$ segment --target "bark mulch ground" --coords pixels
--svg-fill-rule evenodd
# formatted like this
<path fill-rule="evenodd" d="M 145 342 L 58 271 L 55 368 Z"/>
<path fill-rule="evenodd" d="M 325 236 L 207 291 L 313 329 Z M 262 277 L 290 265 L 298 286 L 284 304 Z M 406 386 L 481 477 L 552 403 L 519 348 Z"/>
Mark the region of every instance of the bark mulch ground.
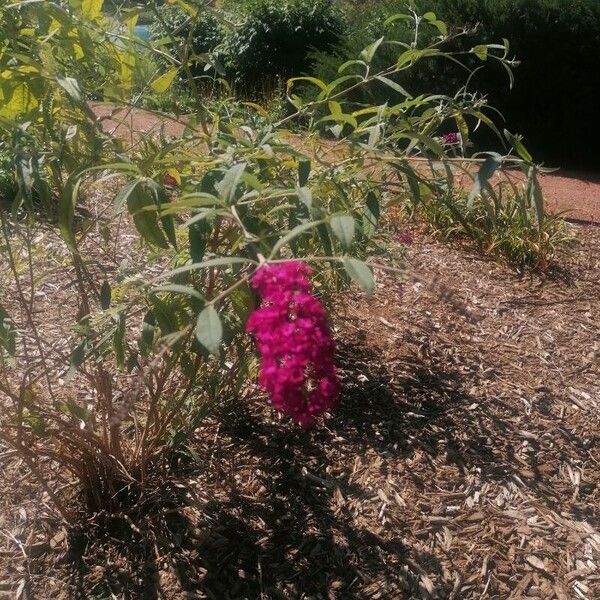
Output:
<path fill-rule="evenodd" d="M 0 448 L 0 598 L 170 599 L 193 598 L 226 599 L 479 598 L 588 599 L 600 598 L 600 231 L 594 226 L 573 226 L 581 242 L 550 277 L 518 276 L 511 270 L 453 246 L 444 245 L 416 226 L 406 256 L 418 280 L 401 281 L 396 274 L 377 273 L 378 293 L 370 300 L 353 291 L 340 299 L 335 319 L 344 389 L 339 407 L 317 427 L 307 433 L 278 418 L 264 398 L 233 405 L 229 411 L 202 424 L 193 443 L 195 458 L 163 474 L 156 496 L 128 515 L 90 519 L 75 533 L 66 532 L 52 519 L 43 494 L 28 478 L 20 461 Z"/>

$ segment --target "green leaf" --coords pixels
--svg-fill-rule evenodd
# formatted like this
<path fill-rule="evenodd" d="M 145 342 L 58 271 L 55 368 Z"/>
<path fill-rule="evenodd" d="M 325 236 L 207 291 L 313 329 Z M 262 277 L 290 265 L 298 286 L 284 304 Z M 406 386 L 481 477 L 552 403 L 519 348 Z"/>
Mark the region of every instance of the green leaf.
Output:
<path fill-rule="evenodd" d="M 72 251 L 77 252 L 73 226 L 74 212 L 78 197 L 79 190 L 81 183 L 81 179 L 74 177 L 70 177 L 67 181 L 62 194 L 59 200 L 58 215 L 58 219 L 59 229 L 67 245 Z"/>
<path fill-rule="evenodd" d="M 331 114 L 334 116 L 342 115 L 343 113 L 342 107 L 340 103 L 336 101 L 329 101 L 328 104 L 329 109 Z"/>
<path fill-rule="evenodd" d="M 344 62 L 338 69 L 338 73 L 342 73 L 349 67 L 355 65 L 360 65 L 364 67 L 366 67 L 366 63 L 363 61 L 354 59 Z"/>
<path fill-rule="evenodd" d="M 407 21 L 411 21 L 415 20 L 410 16 L 405 14 L 394 14 L 387 18 L 384 22 L 384 27 L 387 27 L 392 24 L 400 20 Z"/>
<path fill-rule="evenodd" d="M 436 27 L 442 36 L 447 36 L 447 27 L 445 23 L 437 18 L 436 14 L 432 12 L 428 12 L 423 15 L 424 19 L 428 21 L 432 26 Z"/>
<path fill-rule="evenodd" d="M 295 82 L 300 81 L 306 81 L 313 84 L 318 87 L 323 91 L 326 91 L 327 86 L 324 82 L 317 78 L 308 76 L 301 77 L 296 77 L 292 78 L 287 81 L 287 86 L 288 92 L 292 88 Z"/>
<path fill-rule="evenodd" d="M 544 200 L 540 184 L 537 178 L 535 165 L 529 168 L 528 177 L 528 193 L 530 200 L 532 199 L 535 207 L 538 226 L 538 230 L 542 231 L 543 224 L 545 219 Z"/>
<path fill-rule="evenodd" d="M 504 129 L 504 134 L 507 140 L 513 147 L 521 159 L 529 163 L 533 162 L 533 158 L 523 144 L 521 140 L 522 138 L 509 132 L 508 130 Z"/>
<path fill-rule="evenodd" d="M 57 82 L 63 89 L 72 100 L 78 103 L 84 102 L 79 84 L 74 78 L 57 76 L 56 79 Z"/>
<path fill-rule="evenodd" d="M 152 89 L 156 92 L 161 94 L 167 91 L 171 86 L 178 72 L 178 68 L 173 67 L 155 79 L 151 84 Z"/>
<path fill-rule="evenodd" d="M 179 327 L 177 315 L 171 303 L 166 302 L 155 296 L 152 296 L 150 301 L 152 305 L 152 312 L 163 337 L 175 332 L 178 331 Z"/>
<path fill-rule="evenodd" d="M 485 61 L 487 60 L 488 56 L 488 47 L 485 45 L 477 45 L 471 49 L 471 53 L 475 54 L 480 60 Z"/>
<path fill-rule="evenodd" d="M 113 211 L 114 215 L 118 215 L 123 209 L 127 203 L 128 199 L 130 195 L 135 189 L 138 185 L 142 183 L 142 180 L 136 179 L 125 186 L 119 190 L 115 197 L 113 201 Z"/>
<path fill-rule="evenodd" d="M 365 236 L 370 239 L 375 235 L 380 215 L 380 206 L 378 197 L 373 191 L 369 191 L 367 198 L 366 203 L 363 209 L 362 228 Z"/>
<path fill-rule="evenodd" d="M 196 337 L 199 343 L 213 355 L 218 355 L 220 350 L 220 345 L 223 333 L 223 327 L 219 316 L 214 306 L 209 305 L 199 314 L 195 330 Z"/>
<path fill-rule="evenodd" d="M 184 273 L 211 267 L 222 266 L 230 266 L 234 264 L 253 264 L 258 265 L 257 261 L 248 258 L 236 257 L 216 257 L 218 258 L 209 259 L 199 263 L 194 263 L 177 268 L 163 274 L 156 278 L 156 281 L 169 278 Z"/>
<path fill-rule="evenodd" d="M 395 91 L 412 100 L 413 96 L 401 86 L 392 80 L 386 77 L 382 76 L 377 76 L 376 79 L 383 83 Z"/>
<path fill-rule="evenodd" d="M 489 179 L 493 176 L 495 172 L 502 164 L 502 157 L 495 153 L 491 153 L 480 167 L 476 177 L 474 185 L 469 195 L 469 203 L 471 203 L 476 196 L 479 195 L 484 188 L 489 185 Z"/>
<path fill-rule="evenodd" d="M 297 189 L 298 198 L 310 211 L 312 207 L 312 194 L 311 190 L 307 187 L 301 187 Z"/>
<path fill-rule="evenodd" d="M 156 320 L 153 311 L 148 311 L 145 316 L 142 325 L 142 329 L 140 337 L 138 341 L 138 347 L 141 355 L 145 357 L 148 356 L 152 348 L 154 339 Z"/>
<path fill-rule="evenodd" d="M 417 49 L 411 48 L 402 53 L 399 57 L 396 66 L 397 69 L 401 69 L 403 67 L 407 65 L 411 65 L 423 58 L 431 56 L 436 56 L 440 54 L 440 50 L 436 48 Z"/>
<path fill-rule="evenodd" d="M 306 159 L 300 159 L 298 162 L 298 184 L 300 188 L 304 187 L 308 181 L 309 176 L 311 171 L 311 161 Z"/>
<path fill-rule="evenodd" d="M 206 249 L 209 243 L 212 231 L 212 225 L 206 220 L 202 220 L 190 225 L 188 229 L 188 236 L 190 248 L 189 251 L 192 262 L 197 263 L 202 262 Z"/>
<path fill-rule="evenodd" d="M 152 194 L 155 203 L 158 207 L 158 211 L 160 214 L 160 220 L 164 232 L 168 241 L 176 250 L 177 244 L 174 221 L 172 216 L 163 213 L 162 209 L 165 205 L 169 205 L 169 200 L 168 195 L 164 187 L 153 180 L 147 180 L 147 184 Z"/>
<path fill-rule="evenodd" d="M 32 112 L 38 107 L 39 103 L 37 99 L 32 92 L 29 85 L 23 84 L 18 84 L 11 89 L 8 93 L 0 87 L 0 117 L 8 119 L 14 119 L 19 116 L 25 115 L 31 111 Z"/>
<path fill-rule="evenodd" d="M 333 250 L 332 243 L 329 230 L 324 222 L 317 226 L 317 233 L 320 240 L 323 251 L 326 256 L 330 256 L 333 254 Z"/>
<path fill-rule="evenodd" d="M 350 125 L 355 129 L 358 127 L 358 123 L 355 117 L 349 114 L 341 113 L 334 113 L 336 114 L 331 114 L 319 119 L 318 123 L 321 123 L 333 121 L 337 123 L 346 123 Z"/>
<path fill-rule="evenodd" d="M 295 227 L 290 231 L 278 240 L 275 245 L 274 245 L 270 254 L 271 258 L 275 256 L 281 248 L 282 248 L 298 236 L 305 232 L 315 228 L 324 221 L 312 221 L 305 223 L 301 224 Z"/>
<path fill-rule="evenodd" d="M 368 46 L 361 52 L 360 57 L 363 60 L 368 64 L 370 64 L 374 57 L 377 50 L 385 39 L 384 37 L 380 37 L 380 38 Z"/>
<path fill-rule="evenodd" d="M 122 311 L 116 316 L 117 324 L 113 338 L 113 349 L 116 363 L 119 369 L 125 367 L 125 356 L 126 344 L 125 340 L 126 326 L 126 311 Z"/>
<path fill-rule="evenodd" d="M 169 285 L 159 286 L 152 289 L 150 293 L 156 293 L 161 292 L 182 294 L 190 296 L 200 300 L 205 301 L 205 298 L 194 288 L 187 286 L 176 284 L 171 284 Z"/>
<path fill-rule="evenodd" d="M 127 204 L 130 214 L 132 214 L 135 227 L 143 238 L 149 243 L 155 245 L 164 249 L 168 249 L 169 244 L 158 224 L 156 205 L 148 193 L 144 186 L 138 185 L 133 188 L 127 197 Z"/>
<path fill-rule="evenodd" d="M 177 250 L 177 241 L 175 229 L 175 225 L 173 217 L 168 215 L 160 216 L 160 220 L 165 234 L 170 244 Z"/>
<path fill-rule="evenodd" d="M 350 278 L 358 284 L 364 292 L 365 291 L 369 295 L 373 293 L 375 286 L 374 278 L 371 270 L 364 262 L 354 258 L 347 256 L 343 258 L 343 264 L 346 271 Z"/>
<path fill-rule="evenodd" d="M 215 184 L 215 188 L 218 192 L 221 199 L 225 201 L 226 204 L 231 205 L 233 202 L 237 188 L 242 178 L 242 176 L 247 166 L 247 163 L 240 163 L 235 165 L 226 171 L 221 181 Z"/>
<path fill-rule="evenodd" d="M 355 232 L 355 225 L 354 218 L 348 214 L 342 214 L 340 215 L 333 215 L 330 219 L 330 225 L 334 234 L 340 241 L 345 249 L 349 249 L 352 244 Z"/>
<path fill-rule="evenodd" d="M 378 123 L 367 129 L 369 132 L 369 136 L 367 141 L 367 145 L 368 149 L 375 149 L 377 145 L 381 138 L 382 129 L 381 125 Z"/>
<path fill-rule="evenodd" d="M 345 82 L 352 81 L 363 80 L 362 76 L 358 75 L 349 75 L 340 77 L 329 84 L 326 91 L 319 94 L 319 99 L 328 98 L 332 93 L 334 91 Z M 352 63 L 359 63 L 364 66 L 367 65 L 362 61 L 349 61 Z"/>
<path fill-rule="evenodd" d="M 112 294 L 111 286 L 106 279 L 101 286 L 100 295 L 100 304 L 102 309 L 106 310 L 110 307 Z"/>

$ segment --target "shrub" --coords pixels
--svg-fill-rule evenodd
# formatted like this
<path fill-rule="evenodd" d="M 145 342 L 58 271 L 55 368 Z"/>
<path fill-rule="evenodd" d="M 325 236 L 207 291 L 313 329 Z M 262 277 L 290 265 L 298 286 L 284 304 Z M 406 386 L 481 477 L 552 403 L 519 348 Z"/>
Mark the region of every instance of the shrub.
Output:
<path fill-rule="evenodd" d="M 397 57 L 378 71 L 371 68 L 381 44 L 371 43 L 354 63 L 355 73 L 327 82 L 301 76 L 288 81 L 287 95 L 296 112 L 276 121 L 258 104 L 223 102 L 217 111 L 200 105 L 180 138 L 145 136 L 130 146 L 102 131 L 86 100 L 88 80 L 73 78 L 93 55 L 96 35 L 105 43 L 113 89 L 123 111 L 129 105 L 137 40 L 105 35 L 105 18 L 89 4 L 84 15 L 74 2 L 29 2 L 0 8 L 5 44 L 0 47 L 3 104 L 0 130 L 13 141 L 22 180 L 46 182 L 44 198 L 56 208 L 58 227 L 37 218 L 26 189 L 14 211 L 0 209 L 1 281 L 3 293 L 0 313 L 0 440 L 21 457 L 66 518 L 73 518 L 63 496 L 75 479 L 91 510 L 120 510 L 152 494 L 152 474 L 162 471 L 187 440 L 211 405 L 250 394 L 257 365 L 246 329 L 254 331 L 263 357 L 262 381 L 275 405 L 305 425 L 334 401 L 338 385 L 332 363 L 333 347 L 322 306 L 310 293 L 304 276 L 278 292 L 262 285 L 272 272 L 290 276 L 289 263 L 310 262 L 318 298 L 326 303 L 331 292 L 354 281 L 368 294 L 376 288 L 368 258 L 384 252 L 376 235 L 382 211 L 386 208 L 372 164 L 373 157 L 400 170 L 403 193 L 419 179 L 437 193 L 443 187 L 420 176 L 406 154 L 414 150 L 444 161 L 449 157 L 434 134 L 447 120 L 461 124 L 467 116 L 486 121 L 476 98 L 429 95 L 396 104 L 365 105 L 346 98 L 357 86 L 386 85 L 395 88 L 394 78 L 438 51 L 418 36 L 418 19 L 412 21 L 417 48 L 399 48 Z M 341 156 L 329 163 L 322 154 L 318 134 L 323 127 L 340 140 Z M 166 93 L 186 65 L 168 68 L 151 82 L 156 93 Z M 308 126 L 303 144 L 292 144 L 286 126 L 301 118 Z M 276 313 L 276 354 L 262 327 Z M 293 364 L 288 363 L 290 346 L 284 343 L 289 332 L 310 337 L 293 346 Z M 296 94 L 299 83 L 316 88 L 308 103 Z M 503 47 L 485 46 L 485 51 L 504 63 Z M 248 323 L 260 301 L 250 283 L 263 292 L 263 310 Z M 294 407 L 281 397 L 281 386 L 294 391 Z M 93 185 L 101 188 L 99 202 L 86 202 Z M 525 153 L 519 165 L 527 171 L 536 168 Z M 312 366 L 313 392 L 302 368 Z M 35 69 L 21 48 L 31 47 Z M 323 343 L 318 353 L 309 342 L 318 339 Z M 55 56 L 71 56 L 57 65 Z M 73 285 L 56 286 L 57 278 Z M 295 275 L 309 271 L 299 266 Z"/>
<path fill-rule="evenodd" d="M 157 42 L 161 40 L 174 56 L 179 56 L 182 47 L 188 47 L 191 55 L 190 64 L 192 72 L 197 77 L 205 75 L 204 67 L 207 61 L 205 55 L 211 52 L 224 41 L 224 32 L 220 22 L 212 12 L 201 10 L 195 15 L 191 15 L 178 5 L 164 4 L 158 9 L 159 16 L 153 19 L 149 28 L 152 41 Z M 171 66 L 163 62 L 163 66 Z"/>
<path fill-rule="evenodd" d="M 306 73 L 311 70 L 312 64 L 310 57 L 310 50 L 328 51 L 345 34 L 345 20 L 332 0 L 253 0 L 245 4 L 247 13 L 242 24 L 231 33 L 226 42 L 225 57 L 227 69 L 237 85 L 248 93 L 263 91 L 266 86 L 272 89 L 278 80 L 284 80 L 294 75 Z"/>

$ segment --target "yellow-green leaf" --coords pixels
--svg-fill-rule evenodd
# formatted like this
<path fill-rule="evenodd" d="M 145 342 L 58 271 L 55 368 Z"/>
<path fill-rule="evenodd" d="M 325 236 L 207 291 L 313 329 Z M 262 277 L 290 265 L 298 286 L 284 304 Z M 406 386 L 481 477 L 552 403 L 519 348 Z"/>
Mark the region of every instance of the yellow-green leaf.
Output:
<path fill-rule="evenodd" d="M 120 65 L 120 83 L 123 91 L 127 92 L 131 90 L 133 83 L 133 78 L 136 59 L 136 55 L 131 51 L 126 51 L 128 52 L 119 53 Z"/>
<path fill-rule="evenodd" d="M 167 91 L 172 84 L 178 72 L 177 68 L 173 67 L 161 75 L 152 82 L 151 86 L 154 91 L 158 93 L 163 93 Z"/>
<path fill-rule="evenodd" d="M 90 20 L 95 20 L 101 13 L 104 0 L 82 0 L 81 9 L 83 16 Z"/>
<path fill-rule="evenodd" d="M 0 116 L 10 119 L 16 118 L 18 115 L 26 114 L 38 106 L 38 102 L 31 92 L 29 88 L 26 84 L 18 84 L 13 90 L 7 102 L 5 96 L 0 88 Z"/>

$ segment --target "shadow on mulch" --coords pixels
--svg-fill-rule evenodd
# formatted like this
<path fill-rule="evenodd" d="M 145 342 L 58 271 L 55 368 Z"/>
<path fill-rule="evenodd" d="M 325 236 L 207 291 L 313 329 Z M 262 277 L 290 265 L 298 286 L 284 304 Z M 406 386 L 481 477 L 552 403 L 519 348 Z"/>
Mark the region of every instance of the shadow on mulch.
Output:
<path fill-rule="evenodd" d="M 402 374 L 395 374 L 387 362 L 369 348 L 351 343 L 340 346 L 339 354 L 344 383 L 342 402 L 326 425 L 307 432 L 273 420 L 261 403 L 237 406 L 234 411 L 220 418 L 214 472 L 204 481 L 205 472 L 190 464 L 183 466 L 187 475 L 202 480 L 203 492 L 215 498 L 194 505 L 193 493 L 179 485 L 164 486 L 159 499 L 143 513 L 133 517 L 133 528 L 124 518 L 113 518 L 97 524 L 78 536 L 79 548 L 72 544 L 71 569 L 79 598 L 104 598 L 113 593 L 132 599 L 180 598 L 184 589 L 190 598 L 291 598 L 304 597 L 357 599 L 367 597 L 398 598 L 400 593 L 419 593 L 419 573 L 442 575 L 442 566 L 434 555 L 418 552 L 401 541 L 404 524 L 395 522 L 395 538 L 386 538 L 372 529 L 373 519 L 364 518 L 364 528 L 356 526 L 361 520 L 344 502 L 336 503 L 336 497 L 371 498 L 378 492 L 351 480 L 353 465 L 347 464 L 347 477 L 335 479 L 330 476 L 331 448 L 342 455 L 347 448 L 349 462 L 368 451 L 400 459 L 423 453 L 434 470 L 441 463 L 454 465 L 464 472 L 477 465 L 483 480 L 521 478 L 521 483 L 543 494 L 552 505 L 552 494 L 532 461 L 532 476 L 523 481 L 511 444 L 515 436 L 509 420 L 518 410 L 496 399 L 494 409 L 483 414 L 468 407 L 483 401 L 464 392 L 465 376 L 442 364 L 443 358 L 402 361 Z M 430 483 L 418 473 L 405 472 L 417 489 L 426 491 Z M 231 468 L 238 447 L 248 462 L 240 467 Z M 245 478 L 259 480 L 260 489 L 245 485 Z M 437 593 L 451 594 L 452 584 Z M 388 468 L 383 460 L 380 469 Z"/>

